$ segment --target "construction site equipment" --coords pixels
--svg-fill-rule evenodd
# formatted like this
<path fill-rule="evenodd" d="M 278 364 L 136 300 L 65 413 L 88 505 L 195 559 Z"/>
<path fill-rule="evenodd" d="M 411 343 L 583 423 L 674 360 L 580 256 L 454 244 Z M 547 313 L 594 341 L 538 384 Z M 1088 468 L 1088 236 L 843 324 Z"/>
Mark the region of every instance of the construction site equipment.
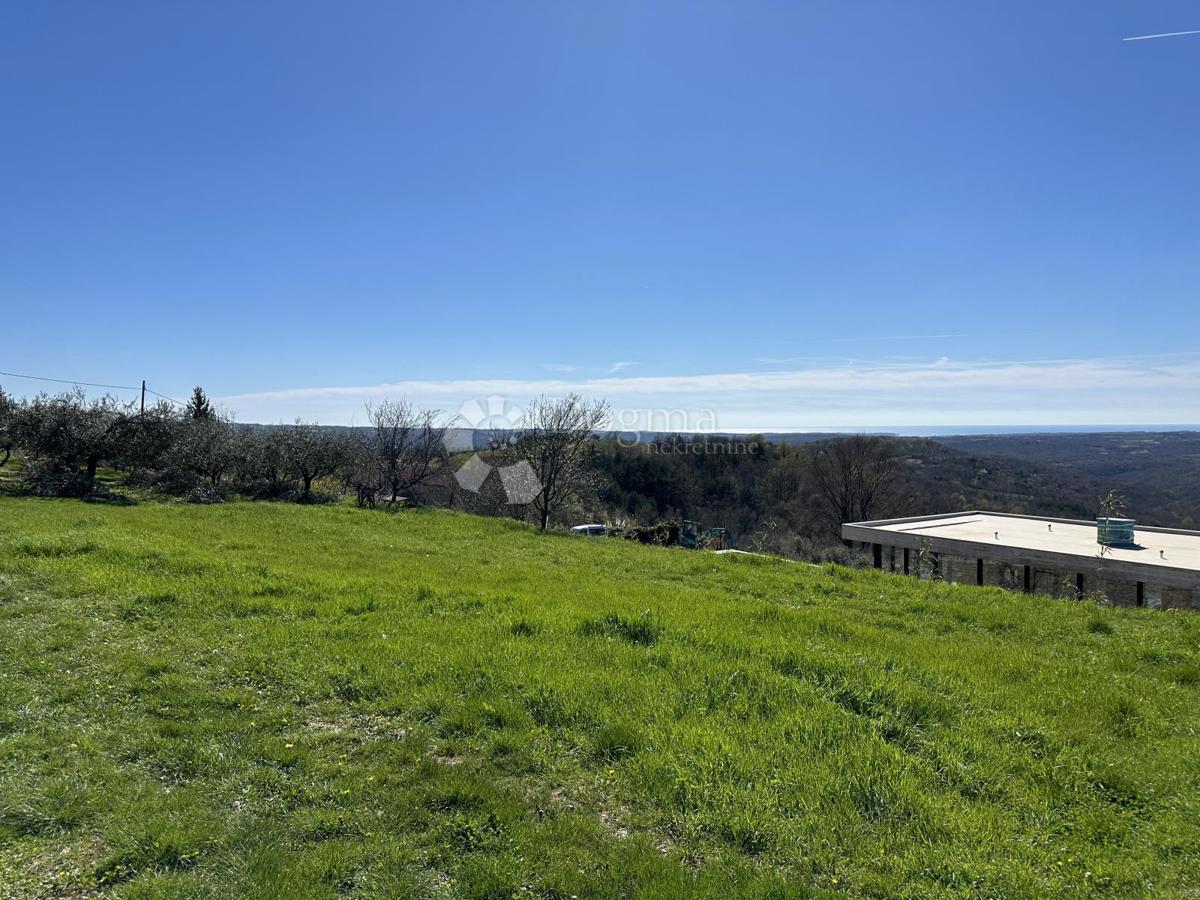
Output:
<path fill-rule="evenodd" d="M 683 520 L 679 536 L 679 545 L 684 548 L 721 550 L 734 549 L 734 544 L 726 528 L 718 527 L 712 527 L 706 530 L 698 523 L 690 520 Z"/>

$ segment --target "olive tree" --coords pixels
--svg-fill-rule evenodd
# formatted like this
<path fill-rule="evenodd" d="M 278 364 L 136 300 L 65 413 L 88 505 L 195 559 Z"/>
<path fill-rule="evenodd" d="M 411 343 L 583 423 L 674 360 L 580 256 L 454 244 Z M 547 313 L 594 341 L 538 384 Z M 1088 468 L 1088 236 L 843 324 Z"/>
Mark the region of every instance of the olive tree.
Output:
<path fill-rule="evenodd" d="M 322 427 L 314 423 L 309 424 L 297 419 L 293 425 L 281 429 L 284 467 L 303 484 L 302 500 L 310 500 L 313 480 L 333 474 L 346 462 L 348 455 L 348 442 L 344 434 L 336 429 Z"/>
<path fill-rule="evenodd" d="M 609 421 L 610 409 L 604 400 L 587 401 L 575 393 L 561 398 L 539 397 L 526 409 L 520 433 L 514 449 L 519 461 L 514 465 L 531 467 L 529 477 L 535 491 L 531 500 L 541 530 L 546 530 L 552 514 L 568 500 L 580 497 L 593 483 L 595 472 L 587 455 L 598 432 Z"/>
<path fill-rule="evenodd" d="M 202 417 L 184 416 L 177 428 L 174 441 L 168 454 L 168 467 L 177 472 L 190 473 L 205 479 L 214 487 L 220 487 L 223 477 L 235 465 L 238 455 L 234 425 L 229 417 L 220 413 L 214 413 L 210 416 Z"/>
<path fill-rule="evenodd" d="M 235 472 L 239 483 L 239 489 L 254 497 L 279 497 L 289 492 L 294 482 L 287 457 L 288 429 L 284 427 L 266 427 L 244 426 L 237 431 Z"/>
<path fill-rule="evenodd" d="M 114 445 L 112 460 L 116 467 L 132 470 L 158 470 L 164 466 L 177 436 L 180 420 L 179 416 L 167 401 L 159 401 L 156 405 L 136 414 L 123 415 L 117 421 L 113 429 Z"/>
<path fill-rule="evenodd" d="M 0 467 L 4 466 L 10 459 L 16 440 L 16 419 L 20 406 L 0 387 Z"/>
<path fill-rule="evenodd" d="M 82 476 L 82 487 L 88 490 L 94 481 L 99 464 L 114 457 L 118 450 L 118 428 L 130 417 L 129 407 L 122 407 L 110 396 L 89 400 L 80 388 L 70 392 L 52 396 L 43 394 L 21 407 L 15 419 L 14 443 L 20 447 L 31 464 L 31 478 L 40 479 L 47 477 Z"/>

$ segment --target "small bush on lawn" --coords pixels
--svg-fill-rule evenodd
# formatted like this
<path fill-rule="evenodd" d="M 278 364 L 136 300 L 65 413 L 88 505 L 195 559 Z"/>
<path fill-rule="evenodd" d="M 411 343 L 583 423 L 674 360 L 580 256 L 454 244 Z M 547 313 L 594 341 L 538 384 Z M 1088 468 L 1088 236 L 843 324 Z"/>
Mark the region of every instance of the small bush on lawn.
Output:
<path fill-rule="evenodd" d="M 200 484 L 188 491 L 185 498 L 188 503 L 199 504 L 216 504 L 224 502 L 226 498 L 220 489 L 208 484 Z"/>

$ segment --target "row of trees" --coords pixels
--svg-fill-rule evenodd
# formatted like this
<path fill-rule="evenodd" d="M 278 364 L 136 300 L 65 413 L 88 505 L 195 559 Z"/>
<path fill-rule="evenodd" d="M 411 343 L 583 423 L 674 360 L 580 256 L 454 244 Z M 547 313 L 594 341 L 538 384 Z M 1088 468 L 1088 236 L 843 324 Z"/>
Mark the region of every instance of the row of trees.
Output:
<path fill-rule="evenodd" d="M 336 474 L 357 491 L 361 503 L 373 505 L 381 495 L 394 500 L 427 480 L 445 457 L 444 425 L 435 411 L 415 409 L 403 401 L 388 401 L 368 409 L 368 429 L 327 428 L 304 422 L 271 427 L 239 425 L 214 407 L 199 387 L 182 411 L 164 401 L 144 411 L 106 397 L 91 400 L 80 390 L 18 402 L 0 390 L 0 466 L 6 465 L 17 451 L 23 458 L 22 476 L 33 491 L 50 494 L 83 495 L 97 491 L 97 472 L 102 466 L 122 472 L 133 481 L 181 493 L 213 496 L 225 487 L 257 497 L 293 497 L 306 501 L 313 499 L 315 482 Z"/>
<path fill-rule="evenodd" d="M 199 500 L 214 500 L 233 491 L 253 498 L 313 501 L 346 490 L 364 507 L 404 500 L 453 506 L 477 513 L 531 518 L 543 529 L 574 516 L 647 524 L 690 518 L 729 528 L 744 545 L 811 557 L 811 545 L 837 548 L 840 524 L 918 508 L 918 495 L 945 507 L 969 505 L 968 498 L 932 497 L 936 479 L 917 487 L 913 474 L 941 475 L 940 467 L 903 465 L 913 449 L 893 439 L 861 435 L 794 448 L 749 436 L 723 447 L 720 437 L 697 451 L 695 439 L 675 437 L 629 447 L 595 438 L 607 424 L 608 407 L 576 396 L 538 399 L 527 407 L 516 431 L 497 433 L 480 454 L 489 474 L 482 485 L 455 477 L 466 458 L 454 460 L 445 443 L 448 421 L 439 411 L 417 408 L 402 399 L 367 407 L 367 426 L 337 429 L 304 422 L 270 427 L 234 424 L 197 388 L 183 410 L 164 402 L 143 411 L 107 398 L 89 399 L 80 391 L 17 402 L 0 391 L 0 467 L 17 452 L 23 457 L 22 476 L 36 493 L 78 495 L 97 493 L 97 472 L 102 468 L 119 470 L 131 482 Z M 519 501 L 503 480 L 522 478 Z M 963 479 L 956 469 L 949 482 Z"/>
<path fill-rule="evenodd" d="M 294 499 L 311 503 L 323 482 L 353 492 L 360 506 L 393 503 L 442 490 L 452 504 L 457 490 L 445 440 L 448 422 L 440 411 L 416 408 L 405 400 L 390 399 L 367 407 L 368 426 L 360 428 L 325 427 L 300 421 L 280 426 L 237 425 L 211 403 L 199 387 L 182 410 L 165 401 L 145 410 L 104 397 L 90 400 L 81 390 L 19 402 L 0 391 L 0 467 L 18 453 L 23 459 L 21 475 L 35 493 L 74 496 L 105 493 L 96 476 L 102 467 L 122 472 L 126 481 L 187 496 L 194 500 L 215 500 L 233 490 L 254 498 Z M 540 398 L 529 407 L 522 427 L 483 452 L 499 468 L 520 460 L 535 487 L 520 510 L 504 509 L 504 513 L 530 514 L 544 530 L 563 507 L 594 489 L 594 472 L 587 449 L 607 418 L 607 405 L 571 395 L 562 399 Z M 467 508 L 482 505 L 471 497 Z"/>
<path fill-rule="evenodd" d="M 697 453 L 694 439 L 666 438 L 632 447 L 594 439 L 606 427 L 608 407 L 576 396 L 538 399 L 528 406 L 516 432 L 497 432 L 480 454 L 489 473 L 483 485 L 455 478 L 464 459 L 453 460 L 446 446 L 447 418 L 437 411 L 417 408 L 403 400 L 388 400 L 368 408 L 365 428 L 333 428 L 302 422 L 270 427 L 234 424 L 197 388 L 183 410 L 164 402 L 143 411 L 108 398 L 88 399 L 80 391 L 16 402 L 0 391 L 0 466 L 18 451 L 23 458 L 22 476 L 37 493 L 77 495 L 96 493 L 99 468 L 116 469 L 131 482 L 199 500 L 214 500 L 233 491 L 254 498 L 311 501 L 345 490 L 363 507 L 406 500 L 454 506 L 478 513 L 532 518 L 542 529 L 576 515 L 647 525 L 686 518 L 729 527 L 743 544 L 795 554 L 800 543 L 837 547 L 840 524 L 916 508 L 911 478 L 898 476 L 929 468 L 904 466 L 900 441 L 863 435 L 792 448 L 749 436 L 723 447 L 723 439 L 713 439 Z M 503 479 L 516 473 L 533 488 L 516 501 Z M 940 500 L 943 506 L 966 505 L 965 498 Z"/>

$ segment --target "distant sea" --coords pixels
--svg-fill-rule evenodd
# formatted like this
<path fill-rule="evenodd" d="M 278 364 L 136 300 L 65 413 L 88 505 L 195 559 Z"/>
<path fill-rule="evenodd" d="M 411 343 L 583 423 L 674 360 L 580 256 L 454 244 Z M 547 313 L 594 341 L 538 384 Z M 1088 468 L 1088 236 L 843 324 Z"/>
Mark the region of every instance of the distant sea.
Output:
<path fill-rule="evenodd" d="M 960 435 L 1043 434 L 1076 433 L 1165 432 L 1179 432 L 1200 431 L 1200 424 L 1115 424 L 1069 425 L 1044 424 L 1040 425 L 919 426 L 884 426 L 876 428 L 820 429 L 833 432 L 846 431 L 861 433 L 865 432 L 903 436 L 926 437 Z"/>
<path fill-rule="evenodd" d="M 1120 424 L 1060 425 L 909 426 L 833 426 L 817 429 L 738 431 L 722 430 L 704 433 L 684 433 L 679 436 L 695 440 L 705 439 L 711 441 L 741 438 L 751 434 L 761 435 L 769 442 L 783 444 L 798 444 L 819 441 L 850 434 L 865 434 L 913 437 L 937 437 L 987 435 L 1082 434 L 1149 432 L 1200 432 L 1200 424 Z M 444 438 L 445 447 L 454 452 L 487 449 L 495 440 L 512 437 L 516 433 L 506 429 L 493 430 L 451 427 L 447 429 Z M 620 437 L 629 442 L 654 440 L 669 435 L 664 432 L 621 432 Z M 250 428 L 275 428 L 270 425 L 246 425 Z M 327 426 L 341 431 L 350 430 L 349 426 Z"/>

